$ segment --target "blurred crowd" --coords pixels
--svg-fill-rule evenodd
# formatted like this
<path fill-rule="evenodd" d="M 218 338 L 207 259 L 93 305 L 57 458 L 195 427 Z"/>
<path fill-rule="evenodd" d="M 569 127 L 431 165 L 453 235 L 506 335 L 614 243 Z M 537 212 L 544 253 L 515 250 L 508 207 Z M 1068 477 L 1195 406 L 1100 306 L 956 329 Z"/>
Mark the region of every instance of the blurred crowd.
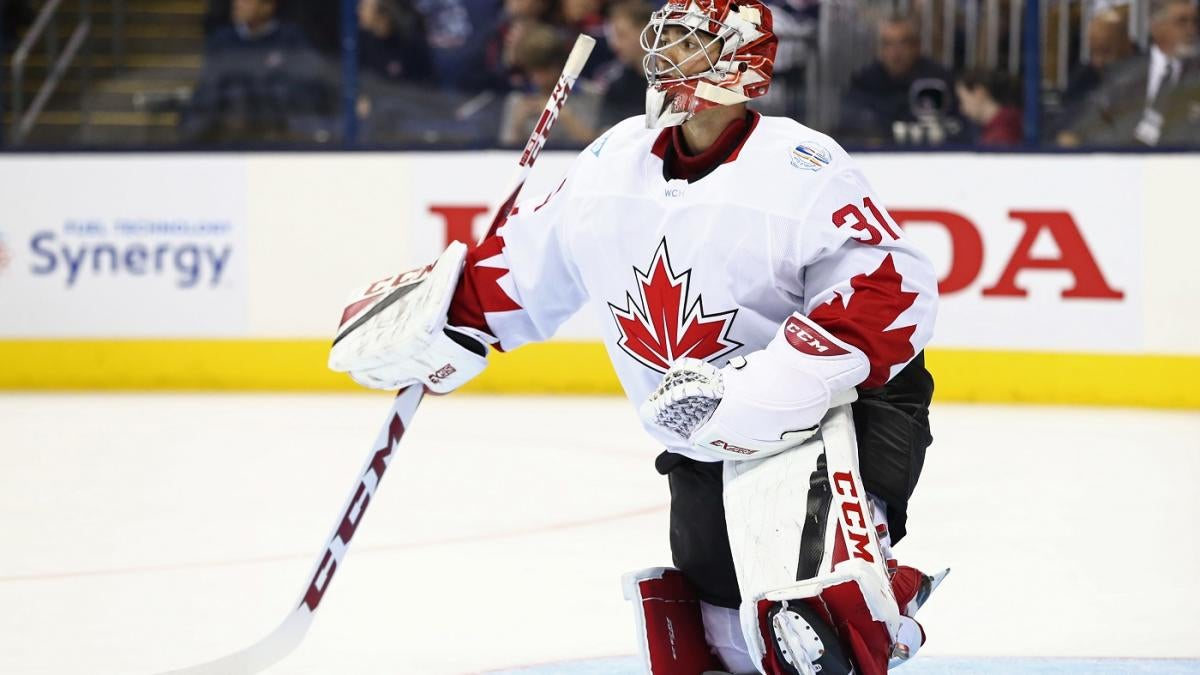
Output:
<path fill-rule="evenodd" d="M 1034 142 L 1062 147 L 1095 146 L 1200 146 L 1200 32 L 1197 25 L 1197 7 L 1193 0 L 1150 0 L 1148 8 L 1149 36 L 1145 50 L 1139 50 L 1130 34 L 1131 3 L 1096 2 L 1086 26 L 1087 55 L 1071 73 L 1062 92 L 1043 85 L 1042 108 L 1036 112 L 1042 129 Z M 840 138 L 851 144 L 871 146 L 964 144 L 995 147 L 1018 146 L 1027 138 L 1024 127 L 1023 67 L 1015 75 L 1004 68 L 950 68 L 922 54 L 918 23 L 914 16 L 892 15 L 882 20 L 877 27 L 875 61 L 852 76 L 839 113 Z"/>
<path fill-rule="evenodd" d="M 358 97 L 354 106 L 363 138 L 369 142 L 523 144 L 554 85 L 576 35 L 584 32 L 598 41 L 570 105 L 561 116 L 552 143 L 569 146 L 585 144 L 613 123 L 642 112 L 645 87 L 638 39 L 653 7 L 639 0 L 357 0 Z M 338 133 L 343 73 L 338 4 L 316 0 L 213 0 L 206 19 L 207 36 L 203 72 L 181 119 L 185 140 L 197 143 L 332 139 Z"/>
<path fill-rule="evenodd" d="M 645 86 L 639 35 L 655 6 L 644 0 L 357 0 L 358 99 L 353 102 L 361 140 L 371 143 L 516 145 L 523 144 L 556 80 L 577 33 L 596 37 L 597 46 L 552 138 L 552 145 L 580 147 L 620 120 L 643 112 Z M 759 103 L 766 113 L 791 115 L 804 122 L 813 96 L 837 97 L 837 116 L 824 129 L 851 147 L 969 145 L 1011 147 L 1027 142 L 1021 70 L 1002 52 L 999 60 L 1015 66 L 982 68 L 956 54 L 946 62 L 933 59 L 916 14 L 895 12 L 899 4 L 879 2 L 865 17 L 874 58 L 854 70 L 833 90 L 806 85 L 819 52 L 817 22 L 824 5 L 817 0 L 770 0 L 781 45 L 772 92 Z M 205 22 L 206 38 L 203 72 L 180 118 L 183 140 L 194 142 L 335 141 L 343 126 L 341 4 L 327 0 L 212 0 Z M 1149 0 L 1149 41 L 1140 50 L 1131 37 L 1129 1 L 1096 0 L 1086 24 L 1087 58 L 1079 63 L 1060 92 L 1049 86 L 1039 118 L 1041 141 L 1067 147 L 1086 145 L 1200 145 L 1200 37 L 1195 0 Z M 910 13 L 922 1 L 902 4 Z"/>
<path fill-rule="evenodd" d="M 1196 4 L 1191 0 L 1160 0 L 1151 3 L 1148 47 L 1141 51 L 1130 41 L 1127 27 L 1129 19 L 1128 4 L 1104 8 L 1093 17 L 1087 28 L 1091 57 L 1074 72 L 1063 98 L 1065 102 L 1052 127 L 1055 142 L 1061 146 L 1140 144 L 1146 146 L 1200 145 L 1200 22 Z"/>

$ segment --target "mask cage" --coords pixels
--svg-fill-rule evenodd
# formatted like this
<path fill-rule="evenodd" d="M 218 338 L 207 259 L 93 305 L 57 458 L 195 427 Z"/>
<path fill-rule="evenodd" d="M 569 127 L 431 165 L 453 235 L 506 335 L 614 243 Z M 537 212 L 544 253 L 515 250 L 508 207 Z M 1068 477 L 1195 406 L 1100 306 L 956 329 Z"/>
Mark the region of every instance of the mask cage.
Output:
<path fill-rule="evenodd" d="M 667 86 L 693 80 L 707 78 L 714 81 L 721 81 L 732 65 L 740 37 L 733 27 L 694 12 L 669 11 L 664 9 L 654 13 L 640 35 L 641 46 L 646 53 L 643 59 L 643 67 L 649 86 Z M 676 64 L 665 52 L 689 40 L 695 40 L 700 47 Z M 681 67 L 697 58 L 703 59 L 708 67 L 705 71 L 687 76 Z M 664 31 L 671 26 L 682 28 L 685 32 L 675 39 L 664 43 Z M 714 43 L 721 47 L 715 61 L 708 56 L 709 50 Z M 718 28 L 718 33 L 711 32 L 704 27 Z"/>

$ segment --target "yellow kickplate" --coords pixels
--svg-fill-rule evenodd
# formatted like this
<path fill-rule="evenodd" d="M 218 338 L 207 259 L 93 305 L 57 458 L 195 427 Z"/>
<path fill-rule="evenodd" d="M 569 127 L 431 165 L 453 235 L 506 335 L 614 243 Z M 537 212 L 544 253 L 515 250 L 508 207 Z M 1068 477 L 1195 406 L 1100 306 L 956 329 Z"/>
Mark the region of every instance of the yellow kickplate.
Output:
<path fill-rule="evenodd" d="M 254 391 L 362 391 L 347 376 L 326 370 L 329 342 L 321 340 L 0 340 L 0 390 L 231 390 Z M 935 400 L 1105 405 L 1200 409 L 1200 389 L 1188 384 L 1200 380 L 1200 357 L 947 350 L 929 350 L 926 361 L 936 381 Z M 475 393 L 533 393 L 618 394 L 622 391 L 600 342 L 551 342 L 527 346 L 510 353 L 493 353 L 487 370 L 464 389 Z"/>

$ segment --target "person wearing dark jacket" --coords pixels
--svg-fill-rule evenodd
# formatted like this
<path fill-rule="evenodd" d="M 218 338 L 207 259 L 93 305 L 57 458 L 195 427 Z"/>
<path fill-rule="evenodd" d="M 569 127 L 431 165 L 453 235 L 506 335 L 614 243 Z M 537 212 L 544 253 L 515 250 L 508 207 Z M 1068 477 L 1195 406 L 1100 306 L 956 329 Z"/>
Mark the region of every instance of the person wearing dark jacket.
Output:
<path fill-rule="evenodd" d="M 645 110 L 646 77 L 643 68 L 644 53 L 640 41 L 640 34 L 650 17 L 653 8 L 644 0 L 620 0 L 609 7 L 605 30 L 609 44 L 616 58 L 597 72 L 596 83 L 602 92 L 602 97 L 598 119 L 598 129 L 605 130 L 627 118 L 642 114 Z"/>
<path fill-rule="evenodd" d="M 409 5 L 398 0 L 360 0 L 358 7 L 359 30 L 358 49 L 358 61 L 362 72 L 392 81 L 428 81 L 433 74 L 428 46 L 424 38 L 425 32 L 422 19 Z"/>
<path fill-rule="evenodd" d="M 893 16 L 880 23 L 878 35 L 878 59 L 854 76 L 842 107 L 842 132 L 847 141 L 874 146 L 898 143 L 935 144 L 958 133 L 957 104 L 953 89 L 953 78 L 950 72 L 935 62 L 920 55 L 917 25 L 910 17 Z"/>
<path fill-rule="evenodd" d="M 181 121 L 183 138 L 188 142 L 205 143 L 220 142 L 251 143 L 267 141 L 321 139 L 327 132 L 336 109 L 336 96 L 324 75 L 325 65 L 297 26 L 277 19 L 277 0 L 233 0 L 230 25 L 219 28 L 206 41 L 204 64 L 198 83 Z"/>

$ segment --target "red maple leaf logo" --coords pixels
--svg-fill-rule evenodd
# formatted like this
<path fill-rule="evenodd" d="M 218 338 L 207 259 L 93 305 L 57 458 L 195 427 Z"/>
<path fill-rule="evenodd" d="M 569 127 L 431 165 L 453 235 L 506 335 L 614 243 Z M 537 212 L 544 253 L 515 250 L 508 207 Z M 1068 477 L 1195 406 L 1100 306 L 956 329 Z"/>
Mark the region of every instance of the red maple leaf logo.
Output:
<path fill-rule="evenodd" d="M 911 338 L 917 328 L 911 325 L 888 330 L 889 326 L 914 303 L 919 293 L 902 291 L 902 276 L 897 272 L 892 255 L 888 254 L 873 273 L 855 275 L 850 282 L 853 292 L 848 303 L 839 292 L 830 303 L 819 306 L 808 317 L 837 337 L 861 349 L 870 361 L 870 372 L 862 386 L 869 388 L 881 386 L 889 380 L 891 367 L 906 362 L 914 356 Z"/>
<path fill-rule="evenodd" d="M 647 273 L 634 268 L 641 303 L 627 292 L 625 309 L 608 303 L 621 335 L 618 344 L 625 352 L 644 365 L 663 374 L 676 359 L 686 357 L 712 361 L 737 349 L 743 344 L 727 337 L 738 310 L 706 315 L 699 294 L 689 306 L 689 285 L 691 269 L 675 275 L 670 263 L 665 237 L 658 247 Z"/>

